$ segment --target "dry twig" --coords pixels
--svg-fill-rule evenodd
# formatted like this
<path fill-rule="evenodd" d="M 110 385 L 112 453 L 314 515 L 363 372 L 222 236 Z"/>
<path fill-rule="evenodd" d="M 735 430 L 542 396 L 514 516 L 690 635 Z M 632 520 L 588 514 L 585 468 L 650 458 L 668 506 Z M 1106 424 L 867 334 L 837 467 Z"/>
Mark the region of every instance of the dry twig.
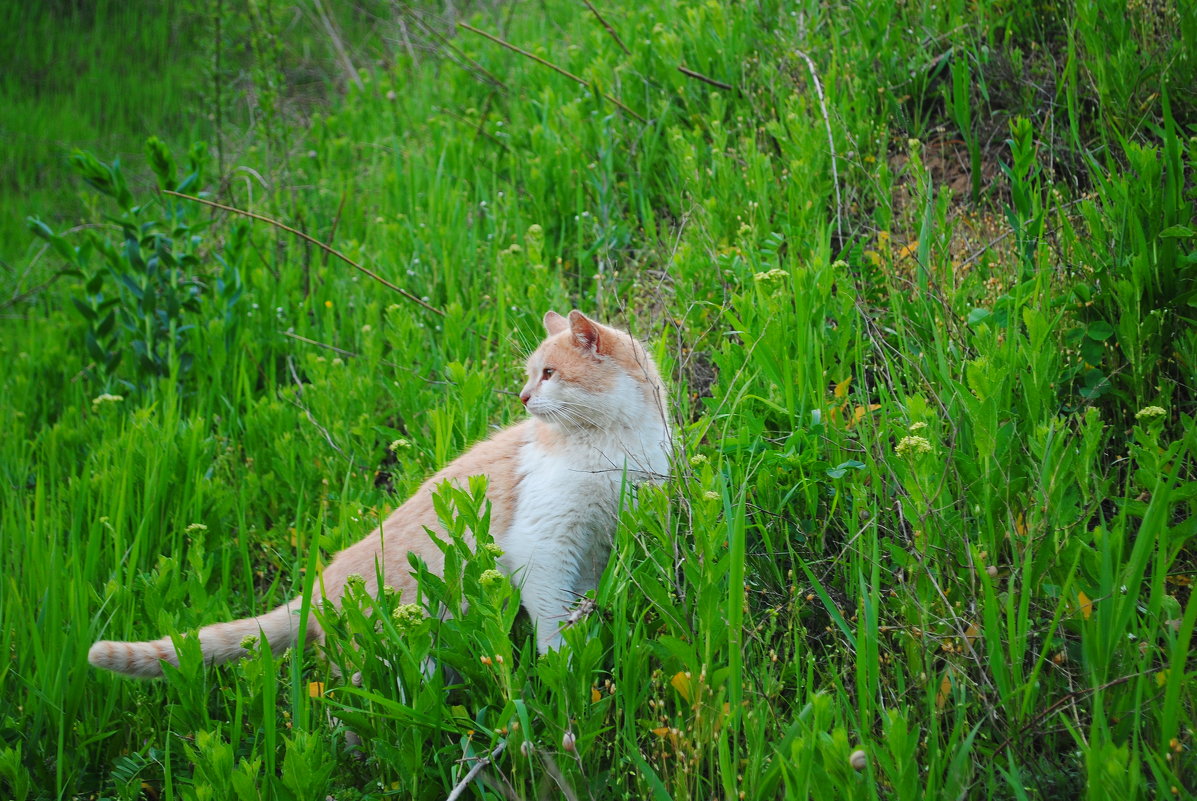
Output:
<path fill-rule="evenodd" d="M 296 236 L 320 248 L 343 261 L 374 280 L 427 310 L 443 317 L 445 313 L 404 289 L 388 281 L 372 271 L 355 262 L 339 251 L 307 234 L 271 218 L 241 209 L 194 196 L 176 192 L 171 190 L 161 190 L 165 194 L 188 200 L 267 223 Z"/>
<path fill-rule="evenodd" d="M 458 22 L 459 27 L 482 36 L 498 44 L 557 72 L 583 86 L 589 87 L 590 85 L 586 80 L 534 54 L 491 34 L 474 27 L 466 23 Z M 648 123 L 645 118 L 631 109 L 619 99 L 607 93 L 600 91 L 601 96 L 643 124 Z"/>
<path fill-rule="evenodd" d="M 687 76 L 724 90 L 734 90 L 733 86 L 697 72 L 679 64 L 677 68 L 679 72 Z"/>
<path fill-rule="evenodd" d="M 837 234 L 841 242 L 843 238 L 842 225 L 842 205 L 840 193 L 836 151 L 824 94 L 815 65 L 810 57 L 802 51 L 797 49 L 793 52 L 806 62 L 813 80 L 825 125 L 827 137 L 831 155 L 831 163 L 836 204 L 836 212 Z"/>
<path fill-rule="evenodd" d="M 446 801 L 456 801 L 478 774 L 500 754 L 506 748 L 506 741 L 502 741 L 486 756 L 479 758 L 467 773 L 454 787 L 446 799 Z"/>
<path fill-rule="evenodd" d="M 597 19 L 625 54 L 630 55 L 630 51 L 623 42 L 614 29 L 589 0 L 583 0 L 584 3 Z"/>

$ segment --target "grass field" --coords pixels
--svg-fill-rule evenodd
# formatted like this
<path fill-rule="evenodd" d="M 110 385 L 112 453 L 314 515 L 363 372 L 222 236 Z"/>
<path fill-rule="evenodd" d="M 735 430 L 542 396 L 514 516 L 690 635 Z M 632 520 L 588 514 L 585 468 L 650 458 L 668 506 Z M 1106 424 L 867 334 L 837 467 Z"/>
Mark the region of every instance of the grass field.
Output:
<path fill-rule="evenodd" d="M 0 554 L 0 797 L 18 799 L 445 799 L 456 787 L 476 799 L 1163 799 L 1196 794 L 1193 579 L 1197 566 L 1197 5 L 1180 0 L 896 3 L 734 3 L 296 4 L 212 0 L 181 5 L 58 3 L 7 7 L 0 184 Z M 428 475 L 497 425 L 520 418 L 521 358 L 540 337 L 543 311 L 577 308 L 635 332 L 672 379 L 678 435 L 676 477 L 624 513 L 593 615 L 569 632 L 567 648 L 540 658 L 509 586 L 479 581 L 493 556 L 465 554 L 431 597 L 474 601 L 457 621 L 412 619 L 393 597 L 352 597 L 334 617 L 326 659 L 307 651 L 206 669 L 184 639 L 182 666 L 160 682 L 127 681 L 88 667 L 92 640 L 155 637 L 266 609 L 308 586 L 331 553 L 363 536 Z M 285 231 L 157 191 L 176 189 L 271 217 L 311 235 L 421 300 L 419 304 Z M 459 530 L 484 512 L 466 492 L 449 500 Z M 462 678 L 424 674 L 429 655 Z M 360 670 L 360 688 L 335 678 Z"/>

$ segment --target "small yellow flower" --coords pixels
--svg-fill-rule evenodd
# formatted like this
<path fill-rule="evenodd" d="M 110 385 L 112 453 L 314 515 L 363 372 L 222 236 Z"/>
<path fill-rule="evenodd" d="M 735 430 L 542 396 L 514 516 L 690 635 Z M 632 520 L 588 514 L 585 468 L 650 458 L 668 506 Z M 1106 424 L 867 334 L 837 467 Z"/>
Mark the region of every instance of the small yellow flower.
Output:
<path fill-rule="evenodd" d="M 187 526 L 185 530 L 186 533 L 200 532 L 207 531 L 208 527 L 204 524 L 200 523 L 192 523 Z"/>
<path fill-rule="evenodd" d="M 924 437 L 912 435 L 903 437 L 896 447 L 896 452 L 899 457 L 915 457 L 927 454 L 932 451 L 931 442 Z"/>
<path fill-rule="evenodd" d="M 407 449 L 411 447 L 411 442 L 404 438 L 399 438 L 390 443 L 387 449 L 393 453 L 401 449 Z"/>
<path fill-rule="evenodd" d="M 691 457 L 690 457 L 689 461 L 692 466 L 698 466 L 707 463 L 708 457 L 704 454 L 697 454 Z"/>
<path fill-rule="evenodd" d="M 719 493 L 709 490 L 703 493 L 704 499 L 710 501 L 718 500 L 720 497 Z"/>
<path fill-rule="evenodd" d="M 330 300 L 326 300 L 324 303 L 325 307 L 330 309 L 333 308 L 333 302 Z"/>
<path fill-rule="evenodd" d="M 914 432 L 919 431 L 927 427 L 927 423 L 921 421 L 917 421 L 913 423 L 908 427 L 908 431 Z"/>
<path fill-rule="evenodd" d="M 764 272 L 758 272 L 754 274 L 754 281 L 764 285 L 771 285 L 775 283 L 779 283 L 790 274 L 786 270 L 779 268 L 774 268 Z"/>
<path fill-rule="evenodd" d="M 402 632 L 409 631 L 420 623 L 424 618 L 423 612 L 419 606 L 415 604 L 400 604 L 392 611 L 392 618 L 398 631 Z"/>
<path fill-rule="evenodd" d="M 257 647 L 259 640 L 258 635 L 248 635 L 242 639 L 239 646 L 244 650 L 249 651 L 253 650 Z"/>
<path fill-rule="evenodd" d="M 496 543 L 487 543 L 484 547 L 487 553 L 496 559 L 502 556 L 505 552 Z"/>
<path fill-rule="evenodd" d="M 493 569 L 487 569 L 479 576 L 479 584 L 485 590 L 490 590 L 495 589 L 502 585 L 506 580 L 504 576 L 500 571 Z"/>
<path fill-rule="evenodd" d="M 1150 420 L 1158 417 L 1162 417 L 1167 414 L 1166 410 L 1159 406 L 1152 405 L 1145 407 L 1137 412 L 1135 416 L 1137 420 Z"/>

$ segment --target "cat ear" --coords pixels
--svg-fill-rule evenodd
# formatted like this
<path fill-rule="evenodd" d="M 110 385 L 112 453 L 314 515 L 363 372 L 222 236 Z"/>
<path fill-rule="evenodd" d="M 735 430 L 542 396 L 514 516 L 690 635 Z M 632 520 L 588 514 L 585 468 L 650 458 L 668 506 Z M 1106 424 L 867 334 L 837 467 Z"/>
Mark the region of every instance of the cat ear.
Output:
<path fill-rule="evenodd" d="M 600 345 L 600 335 L 599 326 L 588 318 L 581 312 L 574 310 L 569 313 L 568 321 L 571 331 L 579 347 L 586 351 L 598 353 Z"/>
<path fill-rule="evenodd" d="M 564 317 L 553 311 L 548 311 L 544 316 L 543 323 L 549 335 L 554 335 L 562 332 L 569 328 L 569 324 Z"/>

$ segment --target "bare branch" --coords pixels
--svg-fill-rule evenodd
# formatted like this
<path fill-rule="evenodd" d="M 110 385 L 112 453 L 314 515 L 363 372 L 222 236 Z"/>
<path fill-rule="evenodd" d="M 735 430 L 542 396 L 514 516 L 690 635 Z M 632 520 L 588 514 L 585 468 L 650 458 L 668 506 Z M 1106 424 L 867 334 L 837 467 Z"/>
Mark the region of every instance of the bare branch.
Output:
<path fill-rule="evenodd" d="M 168 190 L 161 190 L 166 194 L 188 200 L 267 223 L 296 236 L 322 249 L 327 253 L 338 258 L 374 280 L 427 310 L 443 317 L 446 313 L 432 306 L 415 295 L 388 281 L 372 271 L 355 262 L 339 251 L 305 233 L 271 218 L 241 209 L 194 196 Z"/>
<path fill-rule="evenodd" d="M 482 36 L 498 44 L 557 72 L 583 86 L 589 87 L 591 85 L 586 80 L 540 57 L 502 39 L 463 22 L 457 22 L 459 27 Z M 600 91 L 601 96 L 643 124 L 647 124 L 647 120 L 642 116 L 628 107 L 619 99 L 609 94 Z"/>

